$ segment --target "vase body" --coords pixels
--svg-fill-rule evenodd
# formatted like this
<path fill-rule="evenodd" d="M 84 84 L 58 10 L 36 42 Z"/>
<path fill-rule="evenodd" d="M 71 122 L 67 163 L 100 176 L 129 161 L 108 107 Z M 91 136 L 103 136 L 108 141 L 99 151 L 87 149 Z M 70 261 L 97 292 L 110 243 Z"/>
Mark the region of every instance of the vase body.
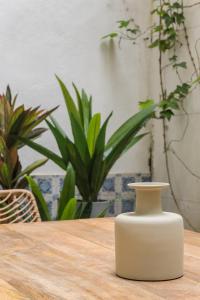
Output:
<path fill-rule="evenodd" d="M 115 242 L 116 264 L 116 274 L 121 277 L 136 280 L 149 280 L 154 281 L 174 279 L 183 276 L 183 240 L 184 234 L 182 217 L 176 213 L 163 212 L 161 206 L 160 192 L 162 188 L 167 186 L 170 184 L 160 183 L 135 183 L 128 185 L 132 188 L 136 189 L 136 208 L 135 212 L 120 214 L 115 220 Z"/>

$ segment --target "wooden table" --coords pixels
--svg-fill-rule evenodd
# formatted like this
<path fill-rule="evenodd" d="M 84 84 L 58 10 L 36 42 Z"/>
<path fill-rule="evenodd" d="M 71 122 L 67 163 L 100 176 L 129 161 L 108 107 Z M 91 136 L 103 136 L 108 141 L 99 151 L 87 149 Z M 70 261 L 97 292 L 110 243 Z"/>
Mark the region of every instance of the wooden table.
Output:
<path fill-rule="evenodd" d="M 109 300 L 160 299 L 171 299 L 175 300 L 182 299 L 188 300 L 193 299 L 200 299 L 200 234 L 188 231 L 185 232 L 185 276 L 179 279 L 175 280 L 160 282 L 146 282 L 132 281 L 119 278 L 115 276 L 114 255 L 114 237 L 113 230 L 114 228 L 113 219 L 108 218 L 104 219 L 97 219 L 70 221 L 41 223 L 30 224 L 0 225 L 0 300 L 21 299 L 33 299 L 37 300 L 44 299 L 54 299 L 58 300 L 65 299 L 73 300 L 82 299 L 86 300 L 95 299 Z"/>

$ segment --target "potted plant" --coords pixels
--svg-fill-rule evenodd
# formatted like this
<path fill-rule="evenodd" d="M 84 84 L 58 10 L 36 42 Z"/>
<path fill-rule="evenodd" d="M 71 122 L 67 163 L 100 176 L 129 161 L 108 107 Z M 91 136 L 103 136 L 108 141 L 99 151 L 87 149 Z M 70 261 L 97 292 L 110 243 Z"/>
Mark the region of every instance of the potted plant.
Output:
<path fill-rule="evenodd" d="M 55 108 L 51 110 L 47 111 L 42 111 L 39 107 L 26 109 L 24 105 L 16 106 L 16 102 L 17 96 L 12 98 L 10 87 L 8 86 L 5 94 L 0 95 L 0 184 L 1 188 L 5 189 L 22 188 L 26 185 L 25 174 L 29 174 L 37 168 L 41 166 L 46 163 L 47 159 L 38 160 L 28 166 L 22 170 L 22 168 L 19 157 L 19 151 L 25 144 L 18 138 L 18 134 L 19 135 L 30 140 L 36 139 L 38 137 L 47 129 L 43 128 L 36 128 L 51 112 L 55 110 Z"/>
<path fill-rule="evenodd" d="M 62 91 L 71 125 L 73 139 L 71 140 L 54 118 L 46 121 L 48 126 L 52 133 L 57 143 L 61 155 L 58 155 L 47 148 L 34 142 L 27 138 L 20 138 L 23 142 L 55 162 L 62 169 L 67 170 L 69 161 L 75 171 L 76 183 L 81 196 L 81 205 L 79 204 L 76 216 L 89 217 L 99 213 L 96 207 L 103 202 L 98 197 L 99 192 L 108 173 L 119 157 L 126 152 L 135 144 L 143 138 L 147 133 L 138 134 L 139 131 L 152 116 L 154 112 L 155 106 L 151 105 L 147 108 L 142 110 L 131 117 L 116 130 L 106 142 L 106 131 L 108 123 L 112 115 L 112 112 L 101 125 L 101 113 L 92 114 L 92 98 L 87 96 L 84 90 L 80 93 L 74 84 L 73 85 L 77 100 L 76 104 L 64 83 L 57 77 L 58 82 Z"/>

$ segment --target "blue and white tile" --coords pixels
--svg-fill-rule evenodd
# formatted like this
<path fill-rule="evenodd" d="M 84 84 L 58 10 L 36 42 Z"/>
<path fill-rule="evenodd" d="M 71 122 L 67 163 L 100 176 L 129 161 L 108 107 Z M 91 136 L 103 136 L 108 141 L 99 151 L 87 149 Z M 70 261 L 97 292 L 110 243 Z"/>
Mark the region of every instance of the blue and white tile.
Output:
<path fill-rule="evenodd" d="M 59 194 L 60 192 L 60 179 L 63 178 L 63 175 L 55 175 L 53 176 L 52 177 L 52 186 L 53 194 Z"/>
<path fill-rule="evenodd" d="M 134 204 L 135 200 L 131 199 L 133 200 L 127 199 L 123 199 L 122 202 L 122 210 L 123 214 L 125 212 L 130 212 L 134 211 Z"/>
<path fill-rule="evenodd" d="M 147 174 L 146 175 L 142 175 L 141 177 L 141 181 L 144 182 L 151 182 L 152 180 L 151 181 L 151 176 Z"/>
<path fill-rule="evenodd" d="M 45 194 L 52 194 L 52 176 L 41 176 L 36 178 L 37 180 L 37 182 L 40 188 L 42 193 Z"/>
<path fill-rule="evenodd" d="M 122 174 L 115 174 L 115 192 L 117 193 L 121 193 L 122 185 Z"/>
<path fill-rule="evenodd" d="M 117 215 L 123 211 L 132 210 L 134 199 L 135 201 L 135 192 L 128 188 L 127 184 L 133 182 L 144 182 L 151 181 L 150 175 L 146 173 L 142 173 L 128 174 L 119 173 L 117 174 L 109 174 L 102 187 L 99 194 L 99 199 L 112 200 L 114 201 L 109 211 L 109 215 Z M 40 186 L 41 190 L 42 191 L 51 211 L 53 218 L 57 217 L 56 216 L 57 208 L 57 199 L 61 189 L 63 185 L 64 175 L 34 175 L 34 177 Z M 80 198 L 80 194 L 76 188 L 75 194 L 77 198 Z"/>
<path fill-rule="evenodd" d="M 122 184 L 121 191 L 123 192 L 127 192 L 131 190 L 128 186 L 129 183 L 131 183 L 135 182 L 135 177 L 133 176 L 128 175 L 130 176 L 123 176 L 122 179 Z"/>
<path fill-rule="evenodd" d="M 101 192 L 115 192 L 115 177 L 114 175 L 112 176 L 108 176 L 104 182 L 101 190 L 103 191 Z"/>

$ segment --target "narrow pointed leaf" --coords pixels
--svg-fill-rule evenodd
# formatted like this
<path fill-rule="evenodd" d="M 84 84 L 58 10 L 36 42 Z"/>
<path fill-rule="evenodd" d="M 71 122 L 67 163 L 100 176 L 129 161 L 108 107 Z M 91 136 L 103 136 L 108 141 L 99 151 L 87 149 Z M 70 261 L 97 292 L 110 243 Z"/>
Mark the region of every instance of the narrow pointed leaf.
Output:
<path fill-rule="evenodd" d="M 65 132 L 59 124 L 54 117 L 51 116 L 49 117 L 55 128 L 56 127 L 57 128 L 61 135 L 65 138 L 66 137 L 66 133 Z"/>
<path fill-rule="evenodd" d="M 123 140 L 116 145 L 109 153 L 106 157 L 105 160 L 105 173 L 108 173 L 114 164 L 121 155 L 126 152 L 126 147 L 130 148 L 129 145 L 131 142 L 133 146 L 137 142 L 142 138 L 136 138 L 133 143 L 133 135 L 136 135 L 141 128 L 139 126 L 132 135 L 126 137 L 126 140 Z"/>
<path fill-rule="evenodd" d="M 106 164 L 105 169 L 105 173 L 108 173 L 116 161 L 121 155 L 129 144 L 133 138 L 144 125 L 147 120 L 150 119 L 155 108 L 155 105 L 141 111 L 132 117 L 126 122 L 117 130 L 109 141 L 106 147 L 105 156 L 105 162 Z"/>
<path fill-rule="evenodd" d="M 28 139 L 20 137 L 20 139 L 23 143 L 27 145 L 41 154 L 45 156 L 51 160 L 63 169 L 66 170 L 67 166 L 60 156 L 59 156 L 47 148 L 44 147 L 39 144 L 32 141 Z"/>
<path fill-rule="evenodd" d="M 37 128 L 33 130 L 29 133 L 28 134 L 26 137 L 28 139 L 34 140 L 42 135 L 42 133 L 46 132 L 48 130 L 45 128 Z M 19 141 L 18 142 L 18 149 L 22 148 L 25 144 Z"/>
<path fill-rule="evenodd" d="M 67 147 L 70 162 L 72 165 L 76 174 L 76 183 L 81 194 L 84 198 L 88 198 L 90 187 L 89 189 L 88 176 L 88 169 L 81 157 L 75 145 L 66 137 Z"/>
<path fill-rule="evenodd" d="M 65 102 L 69 115 L 70 119 L 72 114 L 73 116 L 80 125 L 81 125 L 80 117 L 78 111 L 74 102 L 68 90 L 65 85 L 62 81 L 57 75 L 56 77 L 57 79 L 59 84 L 62 91 L 62 92 Z"/>
<path fill-rule="evenodd" d="M 87 139 L 88 146 L 90 154 L 91 158 L 92 157 L 95 149 L 96 141 L 97 137 L 99 133 L 101 120 L 101 117 L 99 113 L 98 113 L 94 115 L 90 122 L 88 130 Z"/>
<path fill-rule="evenodd" d="M 64 210 L 60 218 L 60 220 L 71 220 L 75 218 L 77 205 L 77 200 L 75 198 L 71 198 L 66 205 Z"/>
<path fill-rule="evenodd" d="M 10 173 L 11 171 L 8 164 L 4 162 L 1 165 L 0 172 L 0 176 L 2 180 L 2 182 L 6 188 L 11 188 L 11 173 Z"/>
<path fill-rule="evenodd" d="M 58 219 L 62 214 L 66 205 L 70 199 L 74 197 L 75 191 L 75 174 L 72 166 L 70 165 L 69 164 L 66 175 L 64 179 L 63 187 L 61 191 L 58 206 Z"/>
<path fill-rule="evenodd" d="M 82 126 L 84 129 L 84 117 L 83 112 L 82 101 L 81 96 L 75 84 L 73 83 L 71 84 L 73 85 L 76 95 L 78 104 L 78 108 L 81 121 Z"/>
<path fill-rule="evenodd" d="M 59 107 L 57 106 L 52 109 L 39 115 L 40 116 L 37 116 L 36 120 L 35 120 L 30 124 L 29 124 L 23 129 L 24 133 L 23 131 L 23 137 L 26 137 L 28 133 L 29 132 L 38 125 L 44 120 L 53 112 Z"/>
<path fill-rule="evenodd" d="M 41 134 L 47 131 L 47 128 L 41 128 L 37 127 L 37 128 L 32 130 L 27 136 L 27 138 L 31 139 L 35 139 L 39 137 L 40 135 L 41 137 Z"/>
<path fill-rule="evenodd" d="M 122 141 L 122 140 L 126 138 L 126 136 L 130 134 L 134 129 L 138 127 L 142 127 L 145 121 L 149 119 L 152 115 L 156 106 L 155 105 L 151 105 L 151 106 L 139 112 L 130 118 L 124 123 L 120 126 L 120 127 L 111 137 L 108 142 L 106 146 L 106 149 L 112 148 L 114 147 Z"/>
<path fill-rule="evenodd" d="M 125 153 L 134 145 L 138 142 L 145 136 L 149 134 L 149 132 L 146 132 L 146 133 L 139 135 L 135 136 L 131 139 L 130 140 L 130 141 L 125 148 L 123 152 L 124 153 Z"/>
<path fill-rule="evenodd" d="M 48 209 L 47 203 L 46 202 L 42 194 L 38 185 L 34 179 L 30 176 L 26 176 L 26 178 L 33 194 L 35 197 L 38 207 L 39 212 L 42 220 L 45 221 L 50 221 L 51 219 Z"/>
<path fill-rule="evenodd" d="M 69 161 L 67 149 L 66 143 L 66 139 L 65 138 L 57 127 L 52 125 L 47 119 L 46 122 L 49 128 L 54 136 L 57 143 L 58 148 L 62 157 L 64 162 L 65 162 L 65 165 L 68 165 Z"/>
<path fill-rule="evenodd" d="M 81 95 L 82 107 L 83 114 L 84 128 L 85 134 L 87 135 L 89 124 L 91 120 L 91 115 L 92 111 L 91 102 L 86 93 L 83 89 L 82 92 L 82 97 Z"/>
<path fill-rule="evenodd" d="M 72 132 L 73 130 L 74 143 L 76 148 L 79 153 L 80 157 L 81 157 L 83 162 L 84 162 L 86 167 L 88 167 L 90 160 L 90 156 L 87 141 L 82 128 L 80 125 L 73 116 L 71 116 Z"/>
<path fill-rule="evenodd" d="M 76 212 L 75 219 L 80 219 L 84 217 L 84 211 L 88 203 L 88 202 L 83 201 L 79 201 L 79 203 L 77 200 L 77 207 Z"/>
<path fill-rule="evenodd" d="M 36 169 L 40 167 L 45 164 L 48 160 L 49 159 L 41 159 L 39 160 L 38 160 L 34 162 L 28 166 L 21 172 L 18 175 L 14 180 L 12 180 L 16 182 L 19 178 L 25 176 L 23 175 L 28 175 L 30 174 Z"/>
<path fill-rule="evenodd" d="M 20 116 L 24 111 L 24 107 L 22 105 L 18 107 L 13 113 L 8 126 L 8 130 L 11 132 L 15 130 L 13 129 L 11 128 L 15 126 L 15 122 L 17 122 L 17 121 Z"/>
<path fill-rule="evenodd" d="M 110 205 L 109 203 L 108 206 L 101 211 L 96 217 L 97 218 L 101 218 L 105 217 Z"/>
<path fill-rule="evenodd" d="M 18 96 L 17 93 L 14 97 L 13 102 L 12 100 L 12 105 L 14 109 L 16 102 Z"/>
<path fill-rule="evenodd" d="M 102 183 L 103 179 L 105 176 L 104 170 L 105 168 L 105 164 L 103 159 L 104 157 L 105 141 L 106 135 L 106 131 L 109 120 L 111 118 L 112 114 L 112 112 L 105 121 L 100 130 L 96 141 L 96 145 L 94 154 L 92 162 L 92 166 L 90 178 L 91 184 L 92 194 L 93 192 L 92 198 L 96 199 L 100 188 L 101 188 Z"/>
<path fill-rule="evenodd" d="M 6 91 L 6 97 L 10 103 L 11 105 L 12 100 L 12 96 L 11 91 L 9 86 L 8 84 Z"/>

